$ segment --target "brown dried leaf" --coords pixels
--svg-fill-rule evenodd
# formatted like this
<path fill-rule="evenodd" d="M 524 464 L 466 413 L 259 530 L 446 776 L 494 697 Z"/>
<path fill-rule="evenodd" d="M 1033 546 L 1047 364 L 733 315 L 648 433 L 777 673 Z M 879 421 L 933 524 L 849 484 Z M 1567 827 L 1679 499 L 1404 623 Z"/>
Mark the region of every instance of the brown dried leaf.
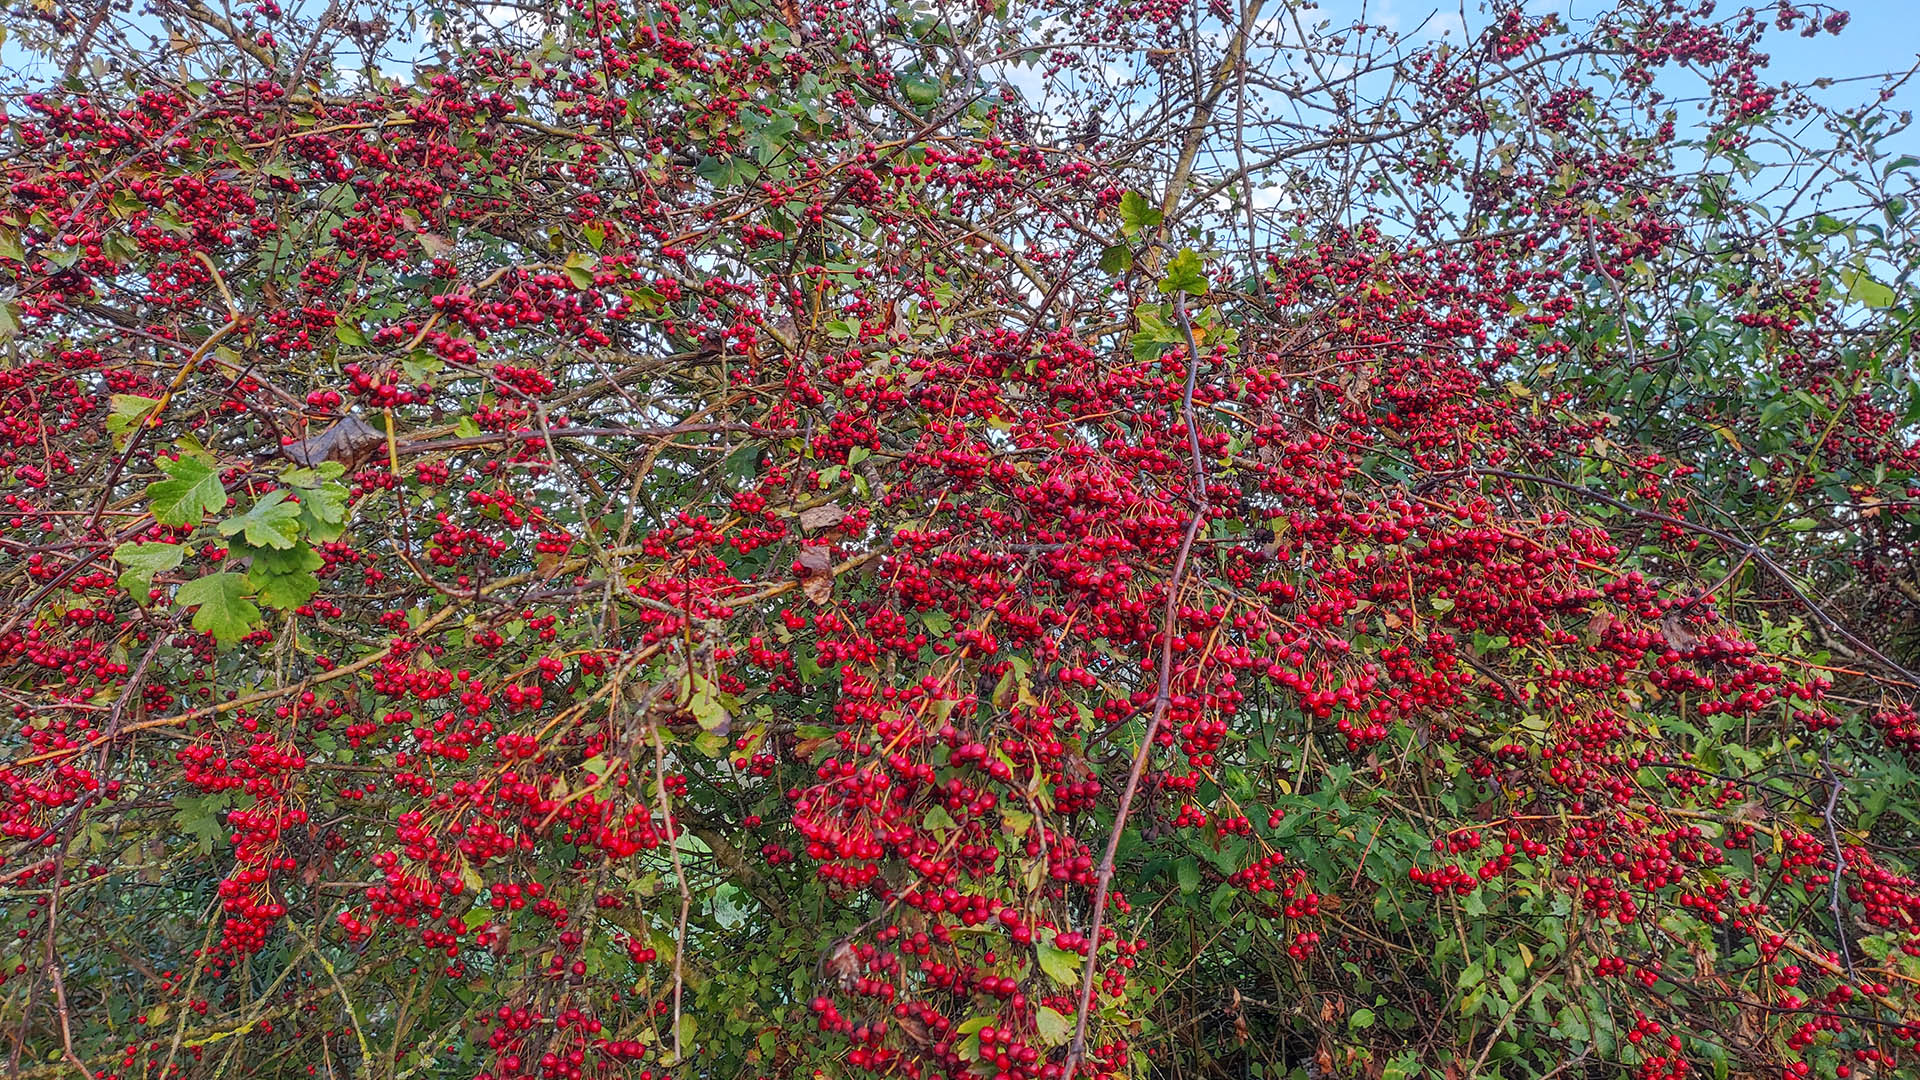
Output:
<path fill-rule="evenodd" d="M 846 515 L 845 509 L 836 502 L 823 505 L 811 507 L 801 511 L 797 518 L 803 531 L 810 533 L 837 525 Z"/>
<path fill-rule="evenodd" d="M 914 1045 L 924 1048 L 932 1045 L 934 1041 L 926 1025 L 916 1017 L 909 1015 L 898 1018 L 897 1023 L 903 1033 Z"/>
<path fill-rule="evenodd" d="M 860 965 L 856 951 L 850 942 L 840 940 L 831 950 L 826 961 L 827 970 L 834 975 L 857 975 Z"/>
<path fill-rule="evenodd" d="M 1687 651 L 1697 643 L 1698 638 L 1685 626 L 1683 617 L 1672 613 L 1662 618 L 1660 626 L 1663 635 L 1670 646 L 1677 651 Z"/>
<path fill-rule="evenodd" d="M 821 544 L 803 547 L 798 560 L 802 578 L 802 590 L 809 600 L 818 605 L 823 605 L 831 600 L 833 592 L 832 553 L 829 546 Z"/>
<path fill-rule="evenodd" d="M 374 448 L 384 444 L 385 436 L 355 413 L 342 417 L 317 434 L 281 448 L 286 457 L 301 466 L 313 467 L 327 461 L 338 462 L 351 470 L 368 456 Z"/>
<path fill-rule="evenodd" d="M 415 233 L 415 238 L 430 258 L 437 259 L 442 259 L 452 251 L 455 245 L 452 240 L 438 234 L 426 232 Z"/>
<path fill-rule="evenodd" d="M 825 961 L 825 967 L 828 974 L 833 977 L 844 991 L 850 991 L 858 980 L 862 966 L 856 951 L 850 942 L 844 940 L 836 943 Z"/>

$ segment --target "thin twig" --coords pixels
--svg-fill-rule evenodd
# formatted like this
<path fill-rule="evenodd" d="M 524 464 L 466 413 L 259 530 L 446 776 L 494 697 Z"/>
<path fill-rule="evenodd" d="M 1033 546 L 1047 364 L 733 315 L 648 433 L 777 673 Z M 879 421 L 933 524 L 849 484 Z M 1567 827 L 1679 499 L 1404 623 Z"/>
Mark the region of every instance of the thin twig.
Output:
<path fill-rule="evenodd" d="M 1828 841 L 1833 851 L 1834 868 L 1830 881 L 1830 907 L 1843 964 L 1849 980 L 1853 979 L 1855 975 L 1844 915 L 1842 897 L 1845 858 L 1834 821 L 1834 816 L 1843 786 L 1831 763 L 1830 753 L 1831 731 L 1822 746 L 1821 760 L 1829 793 L 1822 815 Z"/>
<path fill-rule="evenodd" d="M 83 1080 L 92 1080 L 91 1073 L 75 1051 L 72 1038 L 69 1009 L 63 980 L 57 959 L 46 964 L 46 972 L 53 985 L 65 1059 L 79 1071 Z"/>
<path fill-rule="evenodd" d="M 665 781 L 664 764 L 665 748 L 656 725 L 650 733 L 656 753 L 655 768 L 659 802 L 663 818 L 670 857 L 680 898 L 673 968 L 673 1015 L 672 1043 L 675 1064 L 682 1060 L 682 1002 L 684 982 L 684 961 L 691 896 L 678 849 L 677 835 Z"/>

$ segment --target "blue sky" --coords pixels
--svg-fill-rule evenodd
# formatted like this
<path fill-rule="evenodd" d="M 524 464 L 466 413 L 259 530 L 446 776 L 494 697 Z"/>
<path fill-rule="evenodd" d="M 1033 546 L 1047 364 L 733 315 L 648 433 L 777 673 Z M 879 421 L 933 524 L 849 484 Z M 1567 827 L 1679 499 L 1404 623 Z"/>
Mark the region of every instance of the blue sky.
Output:
<path fill-rule="evenodd" d="M 1796 82 L 1906 70 L 1920 58 L 1920 0 L 1857 0 L 1836 5 L 1850 13 L 1850 25 L 1839 37 L 1823 34 L 1808 40 L 1790 32 L 1770 35 L 1771 69 L 1778 77 Z M 1437 35 L 1445 26 L 1459 26 L 1459 1 L 1435 3 L 1431 0 L 1320 0 L 1316 16 L 1340 22 L 1359 18 L 1405 32 L 1425 24 L 1427 36 Z M 1528 6 L 1538 12 L 1557 11 L 1576 21 L 1608 5 L 1610 0 L 1530 0 Z M 1869 92 L 1867 83 L 1849 83 L 1833 88 L 1831 101 L 1836 104 L 1857 99 Z M 0 46 L 0 67 L 19 67 L 27 58 L 10 43 Z M 1896 100 L 1907 107 L 1920 106 L 1920 81 L 1905 88 Z M 1738 0 L 1721 0 L 1718 13 L 1725 16 L 1746 5 Z M 1468 2 L 1469 19 L 1480 1 Z M 295 0 L 288 7 L 297 10 L 308 5 Z"/>
<path fill-rule="evenodd" d="M 1799 37 L 1797 32 L 1770 32 L 1766 49 L 1772 58 L 1769 68 L 1775 78 L 1797 82 L 1908 70 L 1920 59 L 1920 0 L 1858 0 L 1831 5 L 1850 14 L 1849 26 L 1838 37 L 1823 33 L 1811 39 Z M 1365 0 L 1369 20 L 1409 30 L 1431 14 L 1441 13 L 1430 25 L 1458 24 L 1458 3 L 1433 3 L 1429 0 Z M 1528 6 L 1538 12 L 1556 11 L 1578 21 L 1609 5 L 1603 0 L 1531 0 Z M 1833 87 L 1826 99 L 1833 104 L 1850 102 L 1870 94 L 1873 83 L 1847 83 Z M 1351 17 L 1359 12 L 1362 0 L 1337 0 L 1322 6 L 1329 16 Z M 1905 87 L 1895 100 L 1907 108 L 1920 108 L 1920 80 Z M 1716 14 L 1727 16 L 1748 4 L 1722 0 Z M 1920 137 L 1909 142 L 1920 146 Z"/>
<path fill-rule="evenodd" d="M 1863 0 L 1855 3 L 1838 5 L 1852 16 L 1846 30 L 1837 37 L 1823 34 L 1811 40 L 1783 34 L 1778 36 L 1771 47 L 1772 69 L 1783 77 L 1797 81 L 1851 74 L 1904 70 L 1912 66 L 1920 52 L 1920 5 L 1908 0 Z M 1920 95 L 1910 85 L 1901 98 L 1909 103 L 1920 102 Z"/>

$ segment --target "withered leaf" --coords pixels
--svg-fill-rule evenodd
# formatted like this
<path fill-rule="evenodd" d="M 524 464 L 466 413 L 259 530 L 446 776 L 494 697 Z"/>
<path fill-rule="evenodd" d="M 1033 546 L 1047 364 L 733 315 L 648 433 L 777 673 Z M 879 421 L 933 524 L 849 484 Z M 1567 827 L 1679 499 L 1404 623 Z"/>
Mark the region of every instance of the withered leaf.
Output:
<path fill-rule="evenodd" d="M 833 561 L 831 548 L 824 544 L 804 546 L 798 559 L 802 580 L 802 591 L 814 604 L 825 604 L 831 599 L 833 591 Z"/>
<path fill-rule="evenodd" d="M 313 467 L 327 461 L 337 462 L 351 469 L 365 460 L 375 448 L 384 444 L 385 436 L 355 413 L 339 419 L 319 433 L 282 448 L 283 453 L 297 465 Z"/>
<path fill-rule="evenodd" d="M 1669 645 L 1677 651 L 1685 651 L 1691 649 L 1699 639 L 1685 625 L 1682 617 L 1674 614 L 1670 614 L 1662 618 L 1660 625 L 1662 633 Z"/>
<path fill-rule="evenodd" d="M 826 972 L 841 984 L 843 989 L 848 988 L 859 978 L 861 963 L 856 951 L 850 942 L 843 940 L 836 943 L 829 953 L 825 961 Z"/>
<path fill-rule="evenodd" d="M 798 519 L 802 529 L 810 533 L 837 525 L 846 515 L 845 509 L 837 503 L 830 503 L 822 505 L 810 507 L 800 512 Z"/>
<path fill-rule="evenodd" d="M 921 1047 L 931 1046 L 933 1042 L 930 1032 L 925 1023 L 911 1015 L 898 1018 L 897 1024 L 904 1035 L 915 1045 Z"/>
<path fill-rule="evenodd" d="M 816 605 L 824 605 L 831 600 L 833 593 L 833 580 L 831 575 L 822 574 L 810 577 L 804 580 L 801 587 L 804 595 Z"/>
<path fill-rule="evenodd" d="M 430 258 L 442 259 L 452 251 L 455 245 L 453 241 L 438 234 L 426 232 L 419 232 L 414 235 L 416 240 Z"/>

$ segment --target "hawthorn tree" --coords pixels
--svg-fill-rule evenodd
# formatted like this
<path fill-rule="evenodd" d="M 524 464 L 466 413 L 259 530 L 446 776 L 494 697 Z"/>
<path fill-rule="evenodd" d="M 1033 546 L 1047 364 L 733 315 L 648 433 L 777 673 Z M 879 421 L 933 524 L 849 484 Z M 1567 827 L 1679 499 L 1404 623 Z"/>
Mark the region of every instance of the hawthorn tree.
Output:
<path fill-rule="evenodd" d="M 0 694 L 0 908 L 13 931 L 0 974 L 8 1076 L 351 1078 L 1361 1076 L 1920 1076 L 1920 828 L 1915 450 L 1913 159 L 1888 96 L 1848 109 L 1767 76 L 1764 51 L 1845 26 L 1830 8 L 1624 0 L 1579 24 L 1508 3 L 1408 36 L 1260 0 L 941 3 L 822 0 L 310 7 L 154 2 L 15 9 L 0 150 L 0 439 Z"/>

